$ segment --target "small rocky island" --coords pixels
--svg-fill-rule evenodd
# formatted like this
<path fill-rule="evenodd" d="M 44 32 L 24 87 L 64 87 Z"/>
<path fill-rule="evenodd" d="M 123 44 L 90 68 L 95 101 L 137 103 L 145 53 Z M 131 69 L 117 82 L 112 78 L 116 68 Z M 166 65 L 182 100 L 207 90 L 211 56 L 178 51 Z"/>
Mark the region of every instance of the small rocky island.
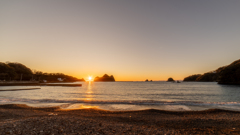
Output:
<path fill-rule="evenodd" d="M 110 76 L 106 74 L 105 74 L 101 77 L 97 77 L 99 76 L 95 77 L 94 81 L 96 82 L 101 81 L 114 82 L 115 82 L 115 79 L 113 75 Z"/>
<path fill-rule="evenodd" d="M 171 78 L 168 78 L 167 82 L 175 82 L 175 80 L 174 79 L 170 77 Z"/>

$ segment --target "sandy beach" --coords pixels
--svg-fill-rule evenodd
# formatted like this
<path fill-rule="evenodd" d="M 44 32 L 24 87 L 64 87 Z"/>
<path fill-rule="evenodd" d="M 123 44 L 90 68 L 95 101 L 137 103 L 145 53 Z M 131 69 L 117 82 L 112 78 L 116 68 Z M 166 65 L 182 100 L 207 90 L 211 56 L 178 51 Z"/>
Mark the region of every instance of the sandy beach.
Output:
<path fill-rule="evenodd" d="M 58 107 L 42 108 L 35 108 L 20 104 L 12 104 L 10 105 L 0 105 L 0 134 L 33 134 L 31 135 L 40 134 L 54 135 L 61 134 L 71 135 L 80 134 L 240 134 L 240 112 L 212 109 L 214 110 L 198 111 L 189 111 L 181 112 L 154 110 L 130 111 L 117 111 L 119 112 L 95 109 L 63 110 Z"/>

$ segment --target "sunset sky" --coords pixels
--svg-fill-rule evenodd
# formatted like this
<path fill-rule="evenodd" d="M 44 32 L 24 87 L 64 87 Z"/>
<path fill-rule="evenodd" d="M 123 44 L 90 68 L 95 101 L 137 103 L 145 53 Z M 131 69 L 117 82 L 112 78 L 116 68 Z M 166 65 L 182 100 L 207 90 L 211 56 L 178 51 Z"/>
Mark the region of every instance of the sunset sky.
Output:
<path fill-rule="evenodd" d="M 144 81 L 145 79 L 154 80 L 167 80 L 170 76 L 177 80 L 181 80 L 185 77 L 193 74 L 204 73 L 216 69 L 221 66 L 229 64 L 235 60 L 240 59 L 240 0 L 63 0 L 40 0 L 36 1 L 30 0 L 0 0 L 0 62 L 19 62 L 34 70 L 57 73 L 58 72 L 86 79 L 89 75 L 94 76 L 101 76 L 106 73 L 115 77 L 116 81 Z"/>

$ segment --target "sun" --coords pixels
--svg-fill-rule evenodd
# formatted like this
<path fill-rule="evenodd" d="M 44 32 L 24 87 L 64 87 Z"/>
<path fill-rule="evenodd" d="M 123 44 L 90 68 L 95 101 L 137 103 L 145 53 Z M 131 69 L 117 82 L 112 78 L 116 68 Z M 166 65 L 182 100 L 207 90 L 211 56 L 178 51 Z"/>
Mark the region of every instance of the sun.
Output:
<path fill-rule="evenodd" d="M 92 81 L 92 76 L 89 76 L 88 79 L 88 81 Z"/>

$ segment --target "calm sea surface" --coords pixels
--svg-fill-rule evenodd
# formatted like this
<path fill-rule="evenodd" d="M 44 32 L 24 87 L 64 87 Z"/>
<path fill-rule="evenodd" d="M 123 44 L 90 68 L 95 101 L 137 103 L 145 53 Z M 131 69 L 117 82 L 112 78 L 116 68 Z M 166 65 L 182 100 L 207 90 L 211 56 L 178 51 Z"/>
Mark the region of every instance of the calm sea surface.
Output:
<path fill-rule="evenodd" d="M 66 109 L 73 108 L 85 108 L 94 107 L 107 110 L 138 110 L 147 109 L 178 110 L 202 110 L 211 108 L 215 108 L 231 110 L 240 110 L 240 86 L 228 85 L 219 85 L 215 82 L 184 82 L 180 83 L 162 82 L 90 82 L 79 82 L 84 86 L 80 87 L 72 87 L 50 86 L 43 86 L 39 87 L 31 86 L 0 86 L 0 90 L 23 88 L 42 88 L 35 90 L 11 91 L 0 91 L 0 104 L 8 104 L 17 103 L 26 104 L 30 106 L 42 107 L 49 106 L 59 106 Z"/>

